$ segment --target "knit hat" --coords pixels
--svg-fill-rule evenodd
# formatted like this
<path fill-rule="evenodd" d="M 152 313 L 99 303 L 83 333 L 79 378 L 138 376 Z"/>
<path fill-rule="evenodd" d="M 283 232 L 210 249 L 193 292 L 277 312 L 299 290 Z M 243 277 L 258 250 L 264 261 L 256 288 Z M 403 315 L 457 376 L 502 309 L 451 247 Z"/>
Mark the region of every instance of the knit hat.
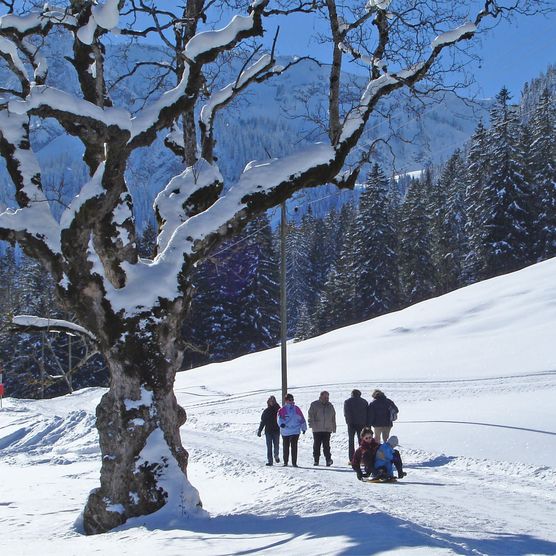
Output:
<path fill-rule="evenodd" d="M 397 436 L 392 436 L 388 438 L 387 443 L 393 448 L 394 448 L 399 445 L 398 439 Z"/>

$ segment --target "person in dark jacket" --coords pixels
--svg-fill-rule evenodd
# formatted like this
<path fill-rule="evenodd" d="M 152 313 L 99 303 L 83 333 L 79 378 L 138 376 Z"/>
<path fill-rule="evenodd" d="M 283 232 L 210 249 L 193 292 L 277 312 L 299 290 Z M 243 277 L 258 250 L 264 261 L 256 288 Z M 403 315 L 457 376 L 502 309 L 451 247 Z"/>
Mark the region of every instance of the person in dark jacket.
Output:
<path fill-rule="evenodd" d="M 348 430 L 348 441 L 349 445 L 348 450 L 348 458 L 351 465 L 355 449 L 354 437 L 359 439 L 363 428 L 367 422 L 367 411 L 368 403 L 365 399 L 361 397 L 361 390 L 355 389 L 351 392 L 351 397 L 344 401 L 344 415 Z"/>
<path fill-rule="evenodd" d="M 375 471 L 375 455 L 379 445 L 373 437 L 373 430 L 369 427 L 364 427 L 361 432 L 360 439 L 360 444 L 358 448 L 354 453 L 352 460 L 352 468 L 356 473 L 359 480 L 369 476 Z"/>
<path fill-rule="evenodd" d="M 374 437 L 377 442 L 386 442 L 389 437 L 391 429 L 393 425 L 392 417 L 393 411 L 397 414 L 399 410 L 392 400 L 388 399 L 384 393 L 380 389 L 375 389 L 372 395 L 373 400 L 369 403 L 367 411 L 367 424 L 373 427 L 374 431 Z"/>
<path fill-rule="evenodd" d="M 273 466 L 273 453 L 275 463 L 280 463 L 279 454 L 279 450 L 280 428 L 277 421 L 277 416 L 280 406 L 274 396 L 270 396 L 267 401 L 267 408 L 262 412 L 260 425 L 257 434 L 260 438 L 263 429 L 265 430 L 265 434 L 267 450 L 267 466 Z"/>

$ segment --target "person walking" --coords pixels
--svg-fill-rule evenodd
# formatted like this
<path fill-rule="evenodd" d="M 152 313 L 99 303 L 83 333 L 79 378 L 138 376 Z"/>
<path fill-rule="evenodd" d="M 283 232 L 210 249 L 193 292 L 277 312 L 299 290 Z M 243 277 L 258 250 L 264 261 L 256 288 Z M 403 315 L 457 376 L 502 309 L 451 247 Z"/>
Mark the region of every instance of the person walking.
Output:
<path fill-rule="evenodd" d="M 344 415 L 348 430 L 348 455 L 350 466 L 352 462 L 355 449 L 355 444 L 354 437 L 359 440 L 361 433 L 367 422 L 367 412 L 368 404 L 367 400 L 361 397 L 361 390 L 355 389 L 351 392 L 351 397 L 344 401 Z"/>
<path fill-rule="evenodd" d="M 307 429 L 307 425 L 301 409 L 294 404 L 294 396 L 289 393 L 286 394 L 283 407 L 278 412 L 278 423 L 281 432 L 283 444 L 283 466 L 287 466 L 289 462 L 290 448 L 291 446 L 291 459 L 293 467 L 298 467 L 297 462 L 298 441 L 301 432 L 305 433 Z"/>
<path fill-rule="evenodd" d="M 398 409 L 392 400 L 388 399 L 384 393 L 380 389 L 375 389 L 372 394 L 373 400 L 369 403 L 367 413 L 367 424 L 373 427 L 374 431 L 374 437 L 377 442 L 386 442 L 390 434 L 391 429 L 393 425 L 393 418 L 397 417 Z"/>
<path fill-rule="evenodd" d="M 262 413 L 260 423 L 257 434 L 260 438 L 264 428 L 267 448 L 267 466 L 273 466 L 273 454 L 275 463 L 280 463 L 279 454 L 279 450 L 280 428 L 277 422 L 277 416 L 280 406 L 274 396 L 270 396 L 267 401 L 267 406 Z"/>
<path fill-rule="evenodd" d="M 313 449 L 314 465 L 319 465 L 321 446 L 323 451 L 327 466 L 332 465 L 333 461 L 331 457 L 330 442 L 331 434 L 336 432 L 336 418 L 334 406 L 329 402 L 329 392 L 323 391 L 319 394 L 319 399 L 311 403 L 308 415 L 308 423 L 313 432 Z"/>

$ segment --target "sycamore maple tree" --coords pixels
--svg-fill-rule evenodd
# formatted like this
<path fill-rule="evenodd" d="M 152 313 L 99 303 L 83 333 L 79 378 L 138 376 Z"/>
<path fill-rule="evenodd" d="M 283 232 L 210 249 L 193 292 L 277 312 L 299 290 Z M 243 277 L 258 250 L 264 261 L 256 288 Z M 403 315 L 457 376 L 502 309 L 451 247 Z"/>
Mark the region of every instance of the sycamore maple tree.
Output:
<path fill-rule="evenodd" d="M 332 182 L 339 187 L 353 187 L 361 164 L 345 165 L 380 100 L 397 90 L 433 87 L 451 65 L 437 66 L 442 53 L 471 39 L 487 19 L 542 9 L 540 2 L 515 0 L 508 3 L 488 0 L 473 14 L 474 2 L 399 0 L 373 0 L 342 3 L 332 0 L 255 0 L 240 7 L 222 28 L 211 26 L 211 14 L 231 13 L 231 6 L 211 0 L 189 0 L 174 9 L 159 9 L 149 0 L 70 0 L 51 6 L 15 0 L 0 0 L 0 61 L 10 78 L 0 84 L 0 151 L 15 189 L 16 206 L 0 213 L 0 238 L 20 245 L 26 254 L 38 260 L 54 277 L 61 305 L 77 317 L 81 331 L 94 340 L 110 371 L 110 386 L 96 410 L 102 463 L 99 487 L 90 493 L 83 515 L 84 531 L 89 534 L 107 531 L 135 517 L 161 510 L 173 516 L 203 513 L 199 494 L 187 479 L 188 454 L 181 441 L 179 428 L 186 422 L 186 412 L 178 405 L 173 390 L 175 374 L 181 367 L 187 340 L 180 330 L 192 298 L 191 270 L 223 240 L 242 229 L 251 218 L 289 198 L 300 189 Z M 249 162 L 237 182 L 225 187 L 214 153 L 216 116 L 243 91 L 266 79 L 278 79 L 289 65 L 278 65 L 273 47 L 269 52 L 255 48 L 240 72 L 226 87 L 211 88 L 206 76 L 211 64 L 265 36 L 265 22 L 297 12 L 324 20 L 330 45 L 330 76 L 326 123 L 327 141 L 296 148 L 285 158 Z M 124 106 L 115 106 L 105 79 L 108 38 L 116 33 L 121 41 L 162 41 L 171 54 L 176 85 L 160 92 L 136 114 Z M 183 162 L 183 171 L 162 185 L 153 207 L 158 223 L 157 251 L 151 260 L 138 257 L 133 202 L 125 172 L 131 155 L 139 148 L 148 148 L 161 133 L 168 133 L 165 143 Z M 43 189 L 40 165 L 33 149 L 32 121 L 54 118 L 65 132 L 81 141 L 90 177 L 57 219 Z M 49 72 L 49 43 L 62 35 L 70 38 L 72 49 L 65 58 L 78 80 L 78 91 L 56 87 Z M 342 93 L 342 65 L 348 59 L 367 65 L 368 80 L 357 101 L 347 106 Z"/>

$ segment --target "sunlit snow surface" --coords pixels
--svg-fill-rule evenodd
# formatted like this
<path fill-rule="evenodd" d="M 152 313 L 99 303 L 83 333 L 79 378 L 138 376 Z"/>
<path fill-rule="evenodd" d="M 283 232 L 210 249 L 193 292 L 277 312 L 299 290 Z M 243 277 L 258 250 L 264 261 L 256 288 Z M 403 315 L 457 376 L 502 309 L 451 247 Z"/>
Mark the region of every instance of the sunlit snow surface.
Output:
<path fill-rule="evenodd" d="M 323 388 L 328 389 L 341 424 L 332 441 L 334 466 L 313 468 L 310 432 L 300 440 L 300 468 L 266 467 L 264 440 L 254 434 L 268 394 L 279 395 L 279 350 L 272 350 L 181 374 L 176 383 L 177 397 L 189 414 L 181 434 L 190 454 L 190 480 L 199 490 L 211 519 L 190 519 L 177 528 L 156 514 L 105 535 L 85 538 L 74 525 L 89 491 L 98 485 L 99 460 L 93 410 L 104 390 L 91 388 L 57 400 L 33 401 L 6 399 L 0 415 L 0 519 L 2 555 L 89 554 L 229 554 L 548 554 L 556 554 L 556 300 L 556 258 L 511 275 L 484 282 L 396 313 L 289 346 L 290 388 L 304 412 Z M 359 484 L 347 464 L 347 434 L 342 419 L 342 403 L 356 386 L 367 396 L 379 386 L 399 405 L 400 413 L 395 429 L 409 476 L 393 485 Z"/>

